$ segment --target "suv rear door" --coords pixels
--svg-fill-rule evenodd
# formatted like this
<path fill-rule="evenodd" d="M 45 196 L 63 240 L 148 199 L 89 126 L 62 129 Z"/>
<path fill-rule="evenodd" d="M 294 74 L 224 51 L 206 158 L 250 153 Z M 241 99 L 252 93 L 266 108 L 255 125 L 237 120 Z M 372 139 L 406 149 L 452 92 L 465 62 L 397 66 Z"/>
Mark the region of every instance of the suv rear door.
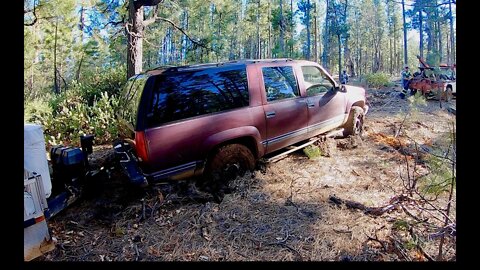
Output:
<path fill-rule="evenodd" d="M 307 97 L 308 117 L 308 130 L 309 136 L 315 136 L 324 133 L 341 125 L 344 119 L 347 99 L 345 93 L 335 89 L 335 82 L 324 70 L 317 66 L 312 64 L 313 65 L 301 65 L 301 73 L 299 76 L 299 84 L 305 89 Z"/>
<path fill-rule="evenodd" d="M 307 108 L 305 102 L 305 97 L 301 96 L 293 66 L 264 65 L 259 67 L 261 71 L 261 83 L 264 95 L 264 108 L 266 120 L 267 139 L 263 143 L 267 145 L 266 153 L 271 152 L 305 139 L 308 138 L 307 130 L 308 120 Z"/>

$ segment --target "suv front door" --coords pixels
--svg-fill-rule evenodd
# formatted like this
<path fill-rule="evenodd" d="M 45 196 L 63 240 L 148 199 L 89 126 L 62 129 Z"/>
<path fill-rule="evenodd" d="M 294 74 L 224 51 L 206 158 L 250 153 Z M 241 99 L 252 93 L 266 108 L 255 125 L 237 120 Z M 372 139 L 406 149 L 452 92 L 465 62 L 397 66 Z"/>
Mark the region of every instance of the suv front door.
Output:
<path fill-rule="evenodd" d="M 345 117 L 346 99 L 346 93 L 336 90 L 334 81 L 327 75 L 325 71 L 316 66 L 301 66 L 302 74 L 302 78 L 301 82 L 306 91 L 307 96 L 308 118 L 308 130 L 309 136 L 315 136 L 331 130 L 341 125 Z"/>
<path fill-rule="evenodd" d="M 266 152 L 271 152 L 305 139 L 308 138 L 308 119 L 307 108 L 305 104 L 305 98 L 301 96 L 297 81 L 292 66 L 268 66 L 262 68 L 263 87 L 266 97 L 266 103 L 264 106 L 266 121 L 267 139 L 264 143 L 267 147 Z"/>

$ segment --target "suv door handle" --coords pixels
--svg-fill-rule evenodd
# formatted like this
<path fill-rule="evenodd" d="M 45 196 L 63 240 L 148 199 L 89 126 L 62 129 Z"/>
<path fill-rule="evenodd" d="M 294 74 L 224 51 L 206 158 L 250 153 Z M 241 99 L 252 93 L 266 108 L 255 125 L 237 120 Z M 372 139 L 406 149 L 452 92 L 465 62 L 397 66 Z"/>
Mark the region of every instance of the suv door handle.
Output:
<path fill-rule="evenodd" d="M 271 118 L 275 117 L 276 113 L 275 111 L 268 111 L 270 112 L 266 112 L 266 116 L 267 118 Z"/>
<path fill-rule="evenodd" d="M 315 103 L 313 103 L 307 102 L 307 106 L 308 108 L 312 108 L 315 107 Z"/>

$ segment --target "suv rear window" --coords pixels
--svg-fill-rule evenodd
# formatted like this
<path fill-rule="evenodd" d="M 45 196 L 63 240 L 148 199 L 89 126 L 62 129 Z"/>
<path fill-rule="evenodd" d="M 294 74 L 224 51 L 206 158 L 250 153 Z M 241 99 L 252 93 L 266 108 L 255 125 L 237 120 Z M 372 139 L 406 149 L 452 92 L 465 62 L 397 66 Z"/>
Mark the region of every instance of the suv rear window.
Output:
<path fill-rule="evenodd" d="M 160 125 L 164 123 L 196 116 L 243 107 L 249 105 L 249 97 L 246 71 L 246 67 L 242 65 L 243 66 L 219 68 L 209 68 L 195 71 L 191 71 L 166 73 L 159 75 L 153 92 L 147 116 L 147 126 L 151 127 Z"/>
<path fill-rule="evenodd" d="M 119 111 L 117 115 L 117 119 L 119 120 L 119 130 L 122 135 L 129 137 L 134 130 L 136 125 L 137 118 L 138 108 L 140 102 L 140 98 L 144 89 L 147 79 L 151 76 L 144 74 L 140 74 L 129 79 L 126 84 L 122 91 L 119 106 Z"/>

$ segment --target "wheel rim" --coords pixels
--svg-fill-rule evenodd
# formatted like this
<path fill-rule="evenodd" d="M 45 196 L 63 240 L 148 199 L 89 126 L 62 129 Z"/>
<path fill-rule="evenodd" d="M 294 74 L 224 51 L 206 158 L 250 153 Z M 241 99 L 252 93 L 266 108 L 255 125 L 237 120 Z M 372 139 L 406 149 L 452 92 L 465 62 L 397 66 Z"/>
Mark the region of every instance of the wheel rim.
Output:
<path fill-rule="evenodd" d="M 363 118 L 364 117 L 360 116 L 356 118 L 354 129 L 354 135 L 360 135 L 363 129 Z"/>
<path fill-rule="evenodd" d="M 236 163 L 232 163 L 226 164 L 222 170 L 222 176 L 225 180 L 229 181 L 234 179 L 239 173 L 241 168 L 239 163 L 237 161 Z"/>

